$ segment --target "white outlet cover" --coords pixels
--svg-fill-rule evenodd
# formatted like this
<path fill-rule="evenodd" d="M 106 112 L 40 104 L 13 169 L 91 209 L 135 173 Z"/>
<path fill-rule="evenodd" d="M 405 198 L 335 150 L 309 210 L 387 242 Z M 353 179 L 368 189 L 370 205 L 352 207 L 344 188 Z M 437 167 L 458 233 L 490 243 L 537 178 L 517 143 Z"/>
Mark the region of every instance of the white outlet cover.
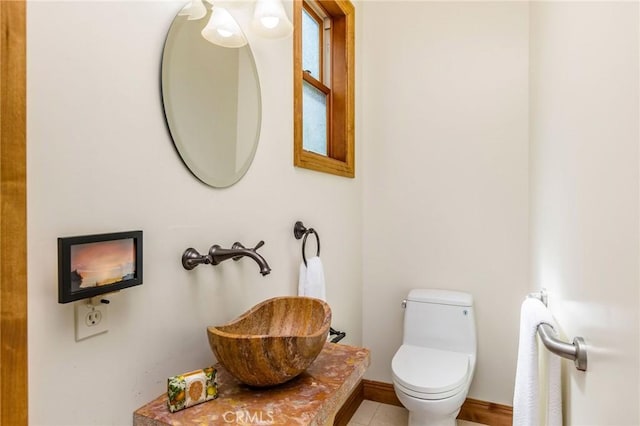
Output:
<path fill-rule="evenodd" d="M 75 340 L 80 341 L 93 336 L 104 333 L 108 331 L 108 305 L 106 304 L 92 305 L 87 303 L 87 301 L 80 301 L 75 304 Z M 99 322 L 91 321 L 87 318 L 96 316 L 99 318 Z"/>

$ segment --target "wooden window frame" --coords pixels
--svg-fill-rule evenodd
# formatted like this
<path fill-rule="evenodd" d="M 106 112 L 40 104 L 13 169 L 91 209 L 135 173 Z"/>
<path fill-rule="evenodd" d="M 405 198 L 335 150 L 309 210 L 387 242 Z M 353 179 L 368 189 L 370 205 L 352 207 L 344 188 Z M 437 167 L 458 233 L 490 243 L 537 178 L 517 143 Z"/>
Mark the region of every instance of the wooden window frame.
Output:
<path fill-rule="evenodd" d="M 330 92 L 327 96 L 329 116 L 327 122 L 328 133 L 327 138 L 327 156 L 314 153 L 303 149 L 303 128 L 302 93 L 303 81 L 307 81 L 315 87 L 324 91 L 316 84 L 317 80 L 303 71 L 302 66 L 302 13 L 304 0 L 294 0 L 294 154 L 294 166 L 351 178 L 355 177 L 355 157 L 354 128 L 355 106 L 354 100 L 355 50 L 354 36 L 355 32 L 355 8 L 349 0 L 314 0 L 322 8 L 332 20 L 331 30 L 330 85 Z"/>
<path fill-rule="evenodd" d="M 316 79 L 308 73 L 304 72 L 303 75 L 321 83 L 324 83 L 325 66 L 324 59 L 324 20 L 307 2 L 303 1 L 303 9 L 315 20 L 318 25 L 320 29 L 319 34 L 319 74 L 319 79 Z"/>

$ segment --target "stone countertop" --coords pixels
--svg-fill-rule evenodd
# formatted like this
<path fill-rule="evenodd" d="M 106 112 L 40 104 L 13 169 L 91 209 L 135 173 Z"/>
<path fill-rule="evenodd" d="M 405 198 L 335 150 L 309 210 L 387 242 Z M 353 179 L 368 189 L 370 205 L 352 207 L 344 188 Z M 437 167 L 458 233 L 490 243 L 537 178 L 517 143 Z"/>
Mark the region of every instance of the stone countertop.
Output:
<path fill-rule="evenodd" d="M 302 374 L 290 381 L 274 387 L 262 389 L 249 387 L 240 383 L 234 378 L 219 364 L 214 367 L 218 370 L 218 398 L 174 413 L 168 411 L 166 393 L 135 411 L 133 422 L 134 426 L 187 425 L 223 425 L 228 424 L 265 425 L 307 425 L 318 426 L 332 424 L 333 417 L 359 382 L 370 363 L 370 354 L 368 349 L 337 344 L 327 343 L 312 364 Z"/>

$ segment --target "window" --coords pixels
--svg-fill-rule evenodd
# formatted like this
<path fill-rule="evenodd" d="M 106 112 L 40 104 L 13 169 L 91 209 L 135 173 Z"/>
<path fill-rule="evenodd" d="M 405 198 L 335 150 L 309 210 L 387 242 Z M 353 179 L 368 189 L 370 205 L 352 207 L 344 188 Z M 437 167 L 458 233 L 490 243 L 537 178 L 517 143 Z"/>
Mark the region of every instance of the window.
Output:
<path fill-rule="evenodd" d="M 294 165 L 301 167 L 348 177 L 354 177 L 354 6 L 347 0 L 294 0 Z"/>

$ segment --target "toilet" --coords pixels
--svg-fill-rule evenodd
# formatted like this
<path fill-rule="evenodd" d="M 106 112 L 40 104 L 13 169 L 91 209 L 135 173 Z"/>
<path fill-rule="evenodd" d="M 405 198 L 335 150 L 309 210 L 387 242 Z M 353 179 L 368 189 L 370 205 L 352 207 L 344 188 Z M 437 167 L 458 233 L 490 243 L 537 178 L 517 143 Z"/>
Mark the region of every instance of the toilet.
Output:
<path fill-rule="evenodd" d="M 403 304 L 405 308 L 403 338 L 402 344 L 392 359 L 392 371 L 394 390 L 399 400 L 409 412 L 409 426 L 455 426 L 458 413 L 465 400 L 473 377 L 476 361 L 476 332 L 472 296 L 467 293 L 455 291 L 431 289 L 415 289 L 410 291 Z"/>

